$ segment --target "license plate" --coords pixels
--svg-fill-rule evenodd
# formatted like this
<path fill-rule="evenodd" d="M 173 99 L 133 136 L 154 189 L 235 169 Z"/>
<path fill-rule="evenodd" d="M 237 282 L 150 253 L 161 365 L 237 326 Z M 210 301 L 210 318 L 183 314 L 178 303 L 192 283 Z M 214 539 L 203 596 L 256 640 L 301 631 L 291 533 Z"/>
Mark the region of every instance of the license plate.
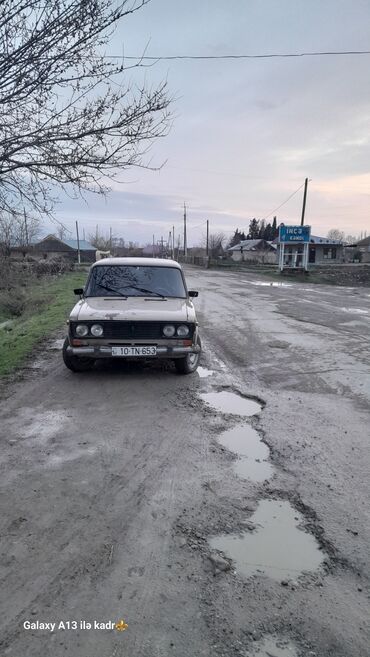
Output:
<path fill-rule="evenodd" d="M 136 357 L 155 356 L 157 352 L 156 346 L 119 346 L 115 347 L 112 347 L 112 356 L 127 357 Z"/>

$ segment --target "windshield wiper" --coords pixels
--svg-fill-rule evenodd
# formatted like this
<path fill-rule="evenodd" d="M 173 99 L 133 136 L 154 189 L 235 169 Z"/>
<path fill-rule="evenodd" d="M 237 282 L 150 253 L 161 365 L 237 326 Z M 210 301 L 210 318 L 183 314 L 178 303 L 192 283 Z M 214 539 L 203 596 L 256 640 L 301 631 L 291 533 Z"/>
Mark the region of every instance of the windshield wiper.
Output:
<path fill-rule="evenodd" d="M 122 293 L 118 290 L 109 286 L 99 283 L 94 283 L 98 286 L 108 291 L 114 292 L 115 293 L 119 296 L 123 297 L 127 299 L 127 295 L 126 295 Z"/>
<path fill-rule="evenodd" d="M 133 285 L 126 285 L 121 287 L 126 288 L 131 288 L 139 291 L 144 293 L 145 294 L 152 294 L 162 298 L 166 298 L 165 295 L 162 294 L 152 290 L 150 290 L 146 288 L 140 287 Z"/>

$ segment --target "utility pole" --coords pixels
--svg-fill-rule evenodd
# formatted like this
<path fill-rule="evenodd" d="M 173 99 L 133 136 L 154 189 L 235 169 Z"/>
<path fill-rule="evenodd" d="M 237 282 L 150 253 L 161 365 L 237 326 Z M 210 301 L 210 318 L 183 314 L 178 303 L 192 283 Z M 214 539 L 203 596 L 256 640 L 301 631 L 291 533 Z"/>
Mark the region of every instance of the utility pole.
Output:
<path fill-rule="evenodd" d="M 171 248 L 172 240 L 171 231 L 169 231 L 169 234 L 167 246 L 167 255 L 168 257 L 170 250 L 171 252 Z"/>
<path fill-rule="evenodd" d="M 175 236 L 174 225 L 172 228 L 172 259 L 176 258 L 175 257 Z"/>
<path fill-rule="evenodd" d="M 109 241 L 110 247 L 110 252 L 112 249 L 112 227 L 110 227 L 110 237 Z"/>
<path fill-rule="evenodd" d="M 302 212 L 301 219 L 301 226 L 305 225 L 304 224 L 305 212 L 306 204 L 307 190 L 308 182 L 308 178 L 306 178 L 305 181 L 304 191 L 303 200 Z"/>
<path fill-rule="evenodd" d="M 78 256 L 78 264 L 80 264 L 81 263 L 80 250 L 79 231 L 78 228 L 78 222 L 76 219 L 76 230 L 77 238 Z"/>
<path fill-rule="evenodd" d="M 186 258 L 187 254 L 187 237 L 186 220 L 186 206 L 184 201 L 184 255 Z"/>
<path fill-rule="evenodd" d="M 207 218 L 206 225 L 206 255 L 208 258 L 209 252 L 209 221 Z"/>
<path fill-rule="evenodd" d="M 155 235 L 153 234 L 152 250 L 152 256 L 154 259 L 155 255 Z"/>
<path fill-rule="evenodd" d="M 27 218 L 25 208 L 24 211 L 24 220 L 25 232 L 26 246 L 30 245 L 29 244 L 28 233 Z"/>

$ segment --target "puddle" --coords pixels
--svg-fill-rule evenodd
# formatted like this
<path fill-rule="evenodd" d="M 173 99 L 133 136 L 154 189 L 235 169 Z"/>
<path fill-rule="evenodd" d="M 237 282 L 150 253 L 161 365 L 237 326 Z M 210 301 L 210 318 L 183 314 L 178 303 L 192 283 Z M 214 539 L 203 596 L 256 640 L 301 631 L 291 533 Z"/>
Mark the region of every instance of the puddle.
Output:
<path fill-rule="evenodd" d="M 56 454 L 58 453 L 48 455 L 47 460 L 42 464 L 46 467 L 54 468 L 63 467 L 64 464 L 68 462 L 92 456 L 96 452 L 96 448 L 91 448 L 83 449 L 77 448 L 74 450 L 70 450 L 67 452 Z"/>
<path fill-rule="evenodd" d="M 323 563 L 323 557 L 316 540 L 313 536 L 298 528 L 299 524 L 303 522 L 303 516 L 290 505 L 288 501 L 262 500 L 250 521 L 258 527 L 253 533 L 249 531 L 244 535 L 223 535 L 210 539 L 210 548 L 222 551 L 235 562 L 237 570 L 244 576 L 262 575 L 267 576 L 279 581 L 289 578 L 295 579 L 305 571 L 314 571 Z"/>
<path fill-rule="evenodd" d="M 253 655 L 256 657 L 298 657 L 297 649 L 292 643 L 286 640 L 281 639 L 277 639 L 273 637 L 266 637 L 256 646 L 256 650 L 253 651 Z"/>
<path fill-rule="evenodd" d="M 214 371 L 201 366 L 198 366 L 197 371 L 198 375 L 202 378 L 204 378 L 210 376 L 214 374 Z"/>
<path fill-rule="evenodd" d="M 270 452 L 268 446 L 262 442 L 258 433 L 249 424 L 235 427 L 219 436 L 218 441 L 225 447 L 235 453 L 241 458 L 234 464 L 234 471 L 240 477 L 249 479 L 255 482 L 261 482 L 273 476 L 273 467 L 271 463 L 267 462 Z"/>
<path fill-rule="evenodd" d="M 42 444 L 46 444 L 60 431 L 65 427 L 67 423 L 74 423 L 72 421 L 65 411 L 51 410 L 43 412 L 39 412 L 35 409 L 24 409 L 23 414 L 23 421 L 18 430 L 18 434 L 20 438 L 31 439 L 36 443 Z"/>
<path fill-rule="evenodd" d="M 252 284 L 253 285 L 265 287 L 271 287 L 269 286 L 276 287 L 284 287 L 284 288 L 293 286 L 293 283 L 279 282 L 270 282 L 254 281 L 244 280 L 243 282 Z"/>
<path fill-rule="evenodd" d="M 64 339 L 57 339 L 50 344 L 48 345 L 48 349 L 51 350 L 62 350 L 64 342 Z"/>
<path fill-rule="evenodd" d="M 347 307 L 343 307 L 339 309 L 345 312 L 349 312 L 354 314 L 358 314 L 365 315 L 369 314 L 369 311 L 365 309 L 351 308 Z"/>
<path fill-rule="evenodd" d="M 204 393 L 200 395 L 203 401 L 214 407 L 219 412 L 250 417 L 260 412 L 262 408 L 262 405 L 254 400 L 243 397 L 236 393 L 225 391 L 220 392 Z"/>

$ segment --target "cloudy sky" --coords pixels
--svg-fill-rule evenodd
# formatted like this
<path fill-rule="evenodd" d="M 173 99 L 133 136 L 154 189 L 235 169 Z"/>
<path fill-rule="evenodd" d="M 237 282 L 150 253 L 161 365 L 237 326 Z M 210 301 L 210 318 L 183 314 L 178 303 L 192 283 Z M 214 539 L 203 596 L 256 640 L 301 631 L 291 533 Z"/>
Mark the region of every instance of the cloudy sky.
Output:
<path fill-rule="evenodd" d="M 355 235 L 370 229 L 370 55 L 354 56 L 283 58 L 275 59 L 164 61 L 137 73 L 137 82 L 144 74 L 148 84 L 154 85 L 167 78 L 169 92 L 175 99 L 172 104 L 173 124 L 169 135 L 154 144 L 149 155 L 154 166 L 167 162 L 159 172 L 136 169 L 124 173 L 106 201 L 90 195 L 85 203 L 66 199 L 58 206 L 57 217 L 71 228 L 77 218 L 86 235 L 94 231 L 97 222 L 104 233 L 112 226 L 113 234 L 144 244 L 166 236 L 175 224 L 175 233 L 181 230 L 183 202 L 188 206 L 188 244 L 197 245 L 205 232 L 204 221 L 209 219 L 211 232 L 223 231 L 230 235 L 237 227 L 246 230 L 252 217 L 272 219 L 273 214 L 286 223 L 299 223 L 302 203 L 302 188 L 278 210 L 274 211 L 309 178 L 306 219 L 314 234 L 325 235 L 329 229 L 336 228 Z M 370 50 L 370 0 L 186 0 L 153 0 L 122 24 L 109 45 L 110 54 L 142 55 L 162 56 L 291 53 L 314 51 Z"/>

